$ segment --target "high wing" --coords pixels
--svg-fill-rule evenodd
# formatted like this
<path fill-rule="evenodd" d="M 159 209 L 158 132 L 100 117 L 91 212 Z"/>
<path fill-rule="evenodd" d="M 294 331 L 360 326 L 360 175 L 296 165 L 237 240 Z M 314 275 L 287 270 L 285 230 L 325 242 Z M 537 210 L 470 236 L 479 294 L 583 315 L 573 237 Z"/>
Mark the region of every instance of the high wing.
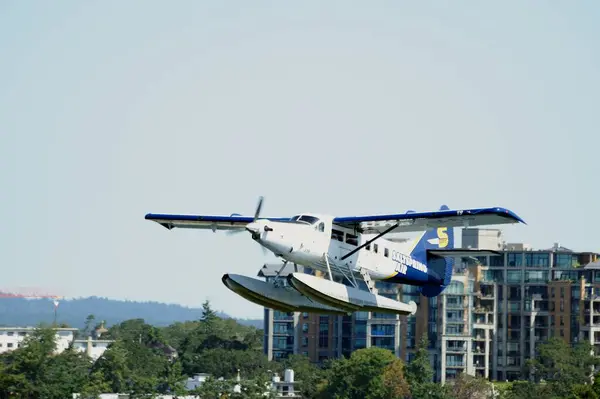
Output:
<path fill-rule="evenodd" d="M 219 230 L 237 230 L 244 229 L 247 224 L 253 222 L 254 218 L 250 216 L 243 216 L 234 214 L 230 216 L 193 215 L 156 214 L 149 213 L 145 217 L 146 220 L 150 220 L 156 222 L 169 230 L 175 228 L 209 229 L 214 231 Z M 291 218 L 260 218 L 276 221 L 287 221 Z"/>
<path fill-rule="evenodd" d="M 508 209 L 497 207 L 491 208 L 481 208 L 461 210 L 442 210 L 429 212 L 380 215 L 337 217 L 332 220 L 334 224 L 350 228 L 362 233 L 373 234 L 400 232 L 414 232 L 427 230 L 431 228 L 446 227 L 466 227 L 521 223 L 526 224 L 524 220 Z"/>
<path fill-rule="evenodd" d="M 426 251 L 428 255 L 433 255 L 441 257 L 463 257 L 486 256 L 495 256 L 502 255 L 502 253 L 498 251 L 481 249 L 467 249 L 455 248 L 457 249 L 437 250 L 433 249 L 433 250 L 428 249 Z"/>

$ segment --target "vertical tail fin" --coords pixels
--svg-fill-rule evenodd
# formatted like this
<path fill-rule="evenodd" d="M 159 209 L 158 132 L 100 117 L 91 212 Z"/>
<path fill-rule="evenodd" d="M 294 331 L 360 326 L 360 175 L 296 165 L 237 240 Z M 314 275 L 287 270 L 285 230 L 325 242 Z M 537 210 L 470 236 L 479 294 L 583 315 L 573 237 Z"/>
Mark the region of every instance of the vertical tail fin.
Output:
<path fill-rule="evenodd" d="M 452 273 L 454 264 L 454 258 L 438 258 L 428 259 L 427 250 L 436 249 L 454 249 L 454 229 L 445 227 L 431 229 L 426 231 L 417 242 L 411 254 L 412 257 L 426 265 L 440 277 L 444 280 L 442 285 L 426 285 L 421 287 L 421 293 L 427 297 L 433 297 L 439 295 L 451 282 Z M 448 206 L 442 205 L 439 210 L 449 210 Z"/>

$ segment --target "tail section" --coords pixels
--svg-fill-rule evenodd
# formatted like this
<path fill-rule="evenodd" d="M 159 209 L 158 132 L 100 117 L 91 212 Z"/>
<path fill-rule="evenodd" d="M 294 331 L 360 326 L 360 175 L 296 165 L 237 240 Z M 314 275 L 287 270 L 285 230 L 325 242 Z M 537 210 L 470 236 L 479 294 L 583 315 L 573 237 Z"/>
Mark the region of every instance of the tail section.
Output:
<path fill-rule="evenodd" d="M 428 256 L 428 250 L 453 250 L 455 245 L 454 236 L 454 229 L 445 227 L 438 228 L 427 230 L 416 243 L 411 253 L 413 258 L 427 265 L 430 275 L 436 274 L 438 278 L 442 279 L 442 285 L 438 284 L 425 285 L 420 288 L 421 293 L 427 297 L 434 297 L 442 293 L 443 291 L 451 282 L 454 263 L 454 259 L 450 257 L 447 258 L 435 256 Z M 440 210 L 449 210 L 448 206 L 442 205 Z"/>

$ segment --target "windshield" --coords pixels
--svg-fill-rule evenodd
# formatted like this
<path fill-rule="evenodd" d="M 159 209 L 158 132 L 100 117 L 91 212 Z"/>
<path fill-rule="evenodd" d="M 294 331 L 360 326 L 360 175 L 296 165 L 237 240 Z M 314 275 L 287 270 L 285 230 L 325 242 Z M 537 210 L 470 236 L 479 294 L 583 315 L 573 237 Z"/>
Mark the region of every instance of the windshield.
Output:
<path fill-rule="evenodd" d="M 290 220 L 290 222 L 306 224 L 311 225 L 318 223 L 320 219 L 316 217 L 307 215 L 299 215 L 292 217 Z"/>

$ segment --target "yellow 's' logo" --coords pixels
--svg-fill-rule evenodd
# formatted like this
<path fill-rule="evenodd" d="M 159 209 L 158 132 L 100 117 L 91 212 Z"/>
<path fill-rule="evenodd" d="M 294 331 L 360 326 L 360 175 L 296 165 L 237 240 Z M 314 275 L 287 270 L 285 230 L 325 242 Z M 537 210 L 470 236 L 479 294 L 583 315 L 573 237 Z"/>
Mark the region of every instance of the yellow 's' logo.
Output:
<path fill-rule="evenodd" d="M 439 248 L 444 248 L 448 246 L 449 240 L 447 231 L 447 227 L 441 227 L 437 229 L 437 234 L 439 241 Z"/>

